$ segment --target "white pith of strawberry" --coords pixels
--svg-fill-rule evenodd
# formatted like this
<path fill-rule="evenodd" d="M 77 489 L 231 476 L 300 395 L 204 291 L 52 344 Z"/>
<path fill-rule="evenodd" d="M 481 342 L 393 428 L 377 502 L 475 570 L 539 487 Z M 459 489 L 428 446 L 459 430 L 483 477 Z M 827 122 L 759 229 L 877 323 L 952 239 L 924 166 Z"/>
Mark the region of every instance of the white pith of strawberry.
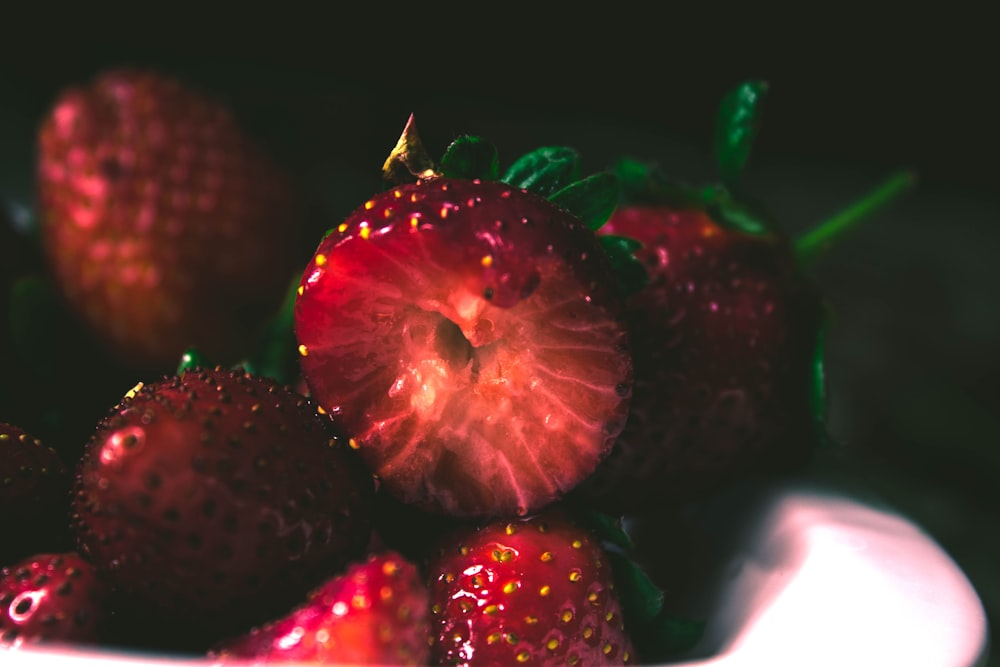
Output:
<path fill-rule="evenodd" d="M 593 233 L 571 213 L 540 196 L 498 181 L 434 177 L 392 188 L 366 202 L 322 241 L 304 273 L 294 314 L 302 369 L 313 398 L 345 428 L 382 484 L 402 501 L 454 516 L 524 515 L 562 496 L 592 472 L 621 430 L 630 392 L 631 370 L 627 333 L 619 318 L 620 303 L 610 266 Z"/>
<path fill-rule="evenodd" d="M 260 314 L 276 307 L 287 283 L 304 258 L 299 256 L 303 224 L 299 195 L 282 169 L 244 132 L 227 106 L 203 93 L 153 70 L 123 69 L 101 73 L 91 84 L 63 90 L 42 123 L 38 135 L 37 197 L 42 242 L 53 276 L 69 307 L 119 360 L 143 371 L 167 372 L 186 346 L 196 345 L 221 361 L 236 361 L 252 344 L 264 321 Z"/>
<path fill-rule="evenodd" d="M 297 663 L 419 666 L 429 664 L 430 610 L 428 590 L 416 566 L 393 551 L 371 553 L 365 561 L 351 564 L 346 571 L 332 578 L 311 592 L 306 601 L 284 617 L 257 628 L 244 635 L 222 642 L 209 653 L 217 664 L 255 662 L 293 662 Z"/>
<path fill-rule="evenodd" d="M 195 622 L 207 632 L 232 632 L 246 623 L 261 621 L 302 596 L 309 587 L 362 553 L 369 540 L 368 498 L 372 492 L 372 479 L 344 442 L 337 440 L 305 399 L 267 379 L 235 371 L 196 369 L 137 388 L 100 423 L 78 467 L 72 519 L 81 549 L 115 588 L 140 607 L 177 622 Z"/>

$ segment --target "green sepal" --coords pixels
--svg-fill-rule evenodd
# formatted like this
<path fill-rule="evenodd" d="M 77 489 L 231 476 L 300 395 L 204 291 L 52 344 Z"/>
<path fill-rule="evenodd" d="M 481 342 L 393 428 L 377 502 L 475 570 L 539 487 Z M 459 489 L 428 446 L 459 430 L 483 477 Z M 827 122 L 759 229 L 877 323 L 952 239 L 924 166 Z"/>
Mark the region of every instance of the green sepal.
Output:
<path fill-rule="evenodd" d="M 511 165 L 500 180 L 513 187 L 524 189 L 544 197 L 552 195 L 580 178 L 580 154 L 570 147 L 542 147 L 521 156 Z"/>
<path fill-rule="evenodd" d="M 731 188 L 737 188 L 743 170 L 751 152 L 754 141 L 759 131 L 763 104 L 769 85 L 763 81 L 749 81 L 743 83 L 725 95 L 719 107 L 716 118 L 714 141 L 716 163 L 720 178 L 725 185 Z"/>
<path fill-rule="evenodd" d="M 294 381 L 298 370 L 297 340 L 294 333 L 294 310 L 302 275 L 296 274 L 292 280 L 281 305 L 267 326 L 254 351 L 242 364 L 243 368 L 252 375 L 269 377 L 280 384 L 288 384 Z"/>
<path fill-rule="evenodd" d="M 630 158 L 621 158 L 613 168 L 618 179 L 622 203 L 633 204 L 662 205 L 681 210 L 704 208 L 701 194 L 698 190 L 685 184 L 668 179 L 659 166 L 654 163 L 644 162 Z"/>
<path fill-rule="evenodd" d="M 497 148 L 490 142 L 480 137 L 465 135 L 459 137 L 452 142 L 446 150 L 440 161 L 440 169 L 444 177 L 465 179 L 496 180 L 499 176 L 499 158 Z"/>
<path fill-rule="evenodd" d="M 617 206 L 619 197 L 619 188 L 617 177 L 609 172 L 600 172 L 569 184 L 548 197 L 551 202 L 571 212 L 591 230 L 596 230 L 606 223 Z"/>
<path fill-rule="evenodd" d="M 615 587 L 621 601 L 626 626 L 638 653 L 646 664 L 666 662 L 675 656 L 692 648 L 701 638 L 705 625 L 703 621 L 678 617 L 665 610 L 665 592 L 655 584 L 644 570 L 633 560 L 626 555 L 613 550 L 607 550 L 614 575 Z"/>
<path fill-rule="evenodd" d="M 624 527 L 623 517 L 596 511 L 588 511 L 585 516 L 588 526 L 597 537 L 604 543 L 626 550 L 634 549 L 634 543 Z"/>
<path fill-rule="evenodd" d="M 648 272 L 634 254 L 641 246 L 640 242 L 629 237 L 609 234 L 599 234 L 598 239 L 614 270 L 619 283 L 619 287 L 623 295 L 629 295 L 639 291 L 648 284 L 649 280 Z"/>
<path fill-rule="evenodd" d="M 827 429 L 829 404 L 828 400 L 827 379 L 825 366 L 826 336 L 832 321 L 833 317 L 829 303 L 823 299 L 821 303 L 822 311 L 820 323 L 816 335 L 811 362 L 810 403 L 814 421 L 817 442 L 822 445 L 834 442 Z"/>
<path fill-rule="evenodd" d="M 206 360 L 203 354 L 195 347 L 189 347 L 183 353 L 177 367 L 176 375 L 181 375 L 186 372 L 198 368 L 204 368 L 206 364 Z"/>
<path fill-rule="evenodd" d="M 16 355 L 24 361 L 34 375 L 47 379 L 55 376 L 62 347 L 58 339 L 59 332 L 67 330 L 59 298 L 50 283 L 41 276 L 30 275 L 18 279 L 11 287 L 8 312 L 11 339 Z"/>
<path fill-rule="evenodd" d="M 761 207 L 745 197 L 737 198 L 733 196 L 729 189 L 721 185 L 711 185 L 701 189 L 702 199 L 706 211 L 714 221 L 725 228 L 742 232 L 747 234 L 760 235 L 771 233 L 776 229 L 768 214 L 763 211 Z"/>

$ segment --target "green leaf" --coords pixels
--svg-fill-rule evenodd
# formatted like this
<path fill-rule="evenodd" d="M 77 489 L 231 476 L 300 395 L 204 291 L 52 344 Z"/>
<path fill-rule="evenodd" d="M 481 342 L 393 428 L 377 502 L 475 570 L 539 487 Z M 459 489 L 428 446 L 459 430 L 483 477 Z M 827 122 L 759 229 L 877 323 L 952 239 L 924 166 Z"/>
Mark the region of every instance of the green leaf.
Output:
<path fill-rule="evenodd" d="M 633 640 L 646 663 L 656 663 L 667 662 L 678 655 L 691 649 L 696 645 L 703 635 L 706 623 L 700 620 L 680 618 L 666 613 L 662 613 L 644 627 L 638 628 L 636 632 L 632 632 Z"/>
<path fill-rule="evenodd" d="M 763 103 L 769 85 L 763 81 L 747 81 L 728 93 L 721 102 L 716 119 L 715 134 L 715 155 L 717 166 L 722 182 L 730 188 L 737 187 L 743 170 L 751 151 L 753 143 L 759 131 Z"/>
<path fill-rule="evenodd" d="M 616 176 L 609 172 L 600 172 L 566 186 L 550 196 L 549 201 L 571 212 L 591 230 L 599 229 L 608 219 L 617 206 L 619 195 L 619 188 Z"/>
<path fill-rule="evenodd" d="M 633 541 L 624 528 L 622 516 L 614 516 L 601 512 L 593 511 L 587 513 L 587 520 L 594 534 L 603 542 L 628 550 L 634 547 Z"/>
<path fill-rule="evenodd" d="M 821 322 L 816 334 L 811 367 L 811 379 L 810 394 L 811 406 L 815 425 L 817 442 L 824 444 L 830 444 L 834 441 L 827 430 L 828 416 L 828 405 L 827 380 L 825 366 L 826 338 L 833 316 L 828 302 L 824 301 L 820 304 L 823 310 Z"/>
<path fill-rule="evenodd" d="M 499 173 L 499 161 L 497 149 L 493 144 L 483 138 L 465 135 L 458 138 L 450 144 L 440 162 L 440 168 L 444 176 L 452 178 L 491 180 L 497 180 Z"/>
<path fill-rule="evenodd" d="M 514 187 L 528 190 L 543 197 L 547 197 L 580 178 L 580 156 L 576 150 L 566 147 L 542 147 L 523 155 L 513 163 L 501 179 L 505 183 Z"/>
<path fill-rule="evenodd" d="M 298 368 L 297 340 L 294 333 L 294 310 L 301 278 L 301 274 L 295 274 L 292 279 L 282 304 L 268 325 L 250 358 L 243 363 L 243 369 L 254 375 L 270 377 L 280 384 L 288 384 L 294 381 Z"/>
<path fill-rule="evenodd" d="M 607 234 L 600 234 L 598 240 L 610 261 L 617 277 L 621 291 L 623 295 L 630 295 L 640 290 L 648 284 L 649 277 L 645 268 L 633 254 L 642 246 L 639 242 L 629 237 Z"/>
<path fill-rule="evenodd" d="M 182 355 L 176 371 L 176 375 L 180 375 L 187 371 L 197 368 L 204 368 L 207 363 L 202 353 L 196 347 L 189 347 Z"/>
<path fill-rule="evenodd" d="M 709 214 L 717 223 L 726 228 L 749 234 L 766 234 L 773 230 L 774 226 L 760 207 L 745 199 L 736 199 L 727 188 L 717 185 L 709 186 L 702 190 L 702 196 L 705 208 Z"/>
<path fill-rule="evenodd" d="M 619 181 L 622 202 L 632 204 L 663 205 L 678 209 L 702 208 L 702 201 L 699 192 L 690 186 L 670 180 L 657 165 L 628 158 L 622 158 L 615 166 L 614 171 Z"/>
<path fill-rule="evenodd" d="M 650 623 L 659 616 L 663 609 L 665 595 L 663 591 L 652 581 L 644 570 L 631 558 L 617 551 L 609 550 L 608 554 L 614 575 L 615 587 L 618 592 L 623 608 L 626 622 L 630 627 L 639 628 Z"/>

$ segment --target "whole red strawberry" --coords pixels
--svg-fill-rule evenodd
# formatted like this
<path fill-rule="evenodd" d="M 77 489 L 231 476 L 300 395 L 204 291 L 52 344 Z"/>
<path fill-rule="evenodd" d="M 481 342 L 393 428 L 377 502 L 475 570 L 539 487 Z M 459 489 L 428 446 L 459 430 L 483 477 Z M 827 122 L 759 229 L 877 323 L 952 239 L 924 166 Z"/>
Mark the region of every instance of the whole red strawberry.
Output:
<path fill-rule="evenodd" d="M 139 607 L 198 621 L 203 628 L 229 630 L 262 620 L 298 600 L 311 586 L 363 552 L 369 538 L 368 502 L 373 480 L 344 442 L 334 438 L 306 400 L 270 380 L 233 371 L 196 369 L 137 388 L 99 425 L 78 467 L 73 520 L 81 550 L 116 587 L 136 599 Z"/>
<path fill-rule="evenodd" d="M 404 665 L 427 665 L 429 658 L 430 616 L 429 593 L 415 565 L 394 552 L 371 554 L 366 561 L 354 564 L 310 593 L 306 602 L 281 619 L 255 629 L 248 634 L 222 643 L 211 654 L 220 664 L 233 661 L 288 662 L 327 664 Z"/>
<path fill-rule="evenodd" d="M 0 421 L 0 537 L 0 566 L 11 564 L 34 553 L 68 548 L 73 544 L 68 529 L 70 476 L 56 452 L 18 427 Z"/>
<path fill-rule="evenodd" d="M 119 358 L 139 368 L 167 372 L 186 347 L 195 345 L 218 361 L 236 361 L 248 350 L 271 310 L 276 309 L 293 273 L 301 266 L 298 252 L 302 227 L 299 203 L 287 176 L 246 136 L 226 106 L 170 78 L 149 71 L 123 70 L 104 73 L 89 85 L 63 91 L 42 124 L 39 134 L 37 180 L 40 224 L 45 253 L 65 300 Z"/>
<path fill-rule="evenodd" d="M 36 555 L 0 570 L 0 648 L 14 648 L 43 641 L 83 643 L 96 642 L 99 638 L 99 627 L 104 614 L 104 605 L 107 595 L 106 586 L 97 577 L 93 567 L 75 552 Z"/>
<path fill-rule="evenodd" d="M 814 360 L 823 311 L 818 291 L 801 275 L 786 237 L 775 233 L 749 233 L 722 225 L 701 209 L 679 209 L 664 205 L 627 205 L 619 207 L 599 233 L 627 237 L 640 243 L 633 253 L 648 273 L 649 283 L 626 301 L 635 361 L 635 382 L 628 421 L 613 454 L 587 483 L 587 491 L 606 508 L 630 511 L 654 510 L 665 499 L 684 500 L 710 493 L 732 479 L 763 471 L 790 470 L 809 460 L 817 431 L 813 407 Z"/>
<path fill-rule="evenodd" d="M 344 426 L 388 491 L 401 500 L 437 512 L 459 516 L 524 515 L 561 496 L 590 474 L 609 450 L 624 423 L 631 381 L 631 359 L 612 270 L 593 233 L 573 214 L 543 197 L 502 181 L 427 176 L 420 181 L 391 188 L 363 204 L 322 241 L 304 273 L 295 310 L 295 331 L 300 343 L 301 365 L 313 399 Z"/>
<path fill-rule="evenodd" d="M 559 510 L 550 508 L 540 515 L 522 519 L 493 521 L 477 529 L 461 529 L 445 542 L 430 565 L 433 636 L 433 664 L 452 665 L 629 665 L 636 660 L 630 639 L 623 624 L 622 607 L 614 588 L 609 558 L 598 541 Z"/>

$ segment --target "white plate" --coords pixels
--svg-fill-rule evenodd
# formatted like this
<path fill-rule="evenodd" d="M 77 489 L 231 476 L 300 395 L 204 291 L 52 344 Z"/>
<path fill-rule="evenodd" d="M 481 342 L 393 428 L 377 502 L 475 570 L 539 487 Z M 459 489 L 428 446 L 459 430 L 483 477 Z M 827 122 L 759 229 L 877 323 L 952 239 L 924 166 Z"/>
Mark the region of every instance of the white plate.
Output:
<path fill-rule="evenodd" d="M 983 667 L 987 660 L 989 637 L 985 611 L 969 580 L 942 548 L 918 526 L 845 480 L 823 481 L 813 475 L 766 486 L 748 485 L 726 494 L 699 512 L 698 517 L 717 539 L 714 547 L 720 556 L 702 603 L 707 625 L 701 642 L 674 667 L 829 666 Z M 53 649 L 10 651 L 0 659 L 4 667 L 38 667 L 54 663 L 66 667 L 128 666 L 135 667 L 180 667 L 202 665 L 207 661 L 156 656 Z"/>

